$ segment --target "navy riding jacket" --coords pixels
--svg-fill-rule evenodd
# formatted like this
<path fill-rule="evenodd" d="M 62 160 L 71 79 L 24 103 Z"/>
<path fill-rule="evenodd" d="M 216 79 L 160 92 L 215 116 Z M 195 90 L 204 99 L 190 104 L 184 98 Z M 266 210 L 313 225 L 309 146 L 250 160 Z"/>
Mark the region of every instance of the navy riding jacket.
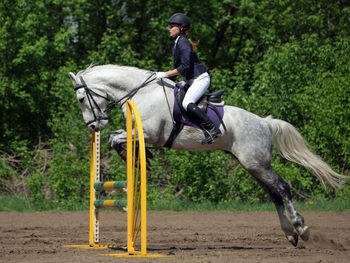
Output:
<path fill-rule="evenodd" d="M 176 68 L 185 80 L 186 81 L 197 77 L 203 73 L 208 71 L 208 69 L 205 65 L 201 63 L 196 53 L 192 52 L 192 48 L 190 43 L 186 36 L 181 34 L 178 39 L 178 40 L 174 45 L 172 49 L 173 62 L 174 68 Z"/>

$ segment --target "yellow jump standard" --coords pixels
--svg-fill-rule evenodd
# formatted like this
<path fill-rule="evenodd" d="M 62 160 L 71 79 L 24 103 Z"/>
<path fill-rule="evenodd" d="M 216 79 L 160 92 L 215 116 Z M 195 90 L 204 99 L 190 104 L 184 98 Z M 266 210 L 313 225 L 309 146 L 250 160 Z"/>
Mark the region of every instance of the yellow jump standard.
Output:
<path fill-rule="evenodd" d="M 165 255 L 147 254 L 147 208 L 146 177 L 146 162 L 145 145 L 142 124 L 139 112 L 134 102 L 128 99 L 127 103 L 127 181 L 100 182 L 100 132 L 93 132 L 92 136 L 90 170 L 90 217 L 89 240 L 89 245 L 72 245 L 66 247 L 77 247 L 85 249 L 95 249 L 116 248 L 116 245 L 99 245 L 99 223 L 98 208 L 124 208 L 127 206 L 128 229 L 127 234 L 127 253 L 117 254 L 106 254 L 106 256 L 129 257 L 166 257 Z M 102 190 L 109 191 L 127 189 L 127 201 L 123 200 L 104 200 L 96 199 L 96 193 Z M 140 232 L 140 251 L 134 250 Z"/>
<path fill-rule="evenodd" d="M 108 256 L 127 257 L 166 257 L 165 255 L 147 254 L 147 211 L 146 174 L 146 162 L 145 145 L 142 124 L 139 112 L 134 102 L 128 99 L 127 104 L 127 201 L 128 223 L 128 246 L 127 253 L 121 254 L 108 254 Z M 141 232 L 141 251 L 135 251 L 135 244 L 140 230 Z M 139 219 L 139 211 L 141 211 L 141 216 Z"/>
<path fill-rule="evenodd" d="M 100 179 L 100 132 L 92 132 L 91 146 L 90 157 L 90 202 L 89 225 L 89 244 L 85 245 L 69 245 L 64 247 L 75 247 L 85 249 L 96 249 L 117 248 L 117 245 L 103 245 L 99 244 L 100 240 L 99 235 L 99 211 L 98 208 L 100 207 L 95 205 L 95 201 L 101 201 L 96 198 L 96 194 L 102 187 L 97 186 L 95 190 L 95 184 L 101 184 Z"/>

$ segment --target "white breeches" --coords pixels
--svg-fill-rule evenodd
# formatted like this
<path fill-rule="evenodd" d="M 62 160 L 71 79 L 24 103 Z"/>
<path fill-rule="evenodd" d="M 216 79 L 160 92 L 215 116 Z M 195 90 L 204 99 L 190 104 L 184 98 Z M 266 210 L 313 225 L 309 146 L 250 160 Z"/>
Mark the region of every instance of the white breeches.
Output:
<path fill-rule="evenodd" d="M 187 91 L 184 98 L 182 105 L 185 110 L 187 110 L 187 108 L 188 104 L 192 103 L 196 103 L 202 96 L 206 91 L 208 88 L 210 84 L 210 78 L 209 74 L 206 72 L 197 77 L 197 78 L 189 80 L 189 84 L 190 86 Z"/>

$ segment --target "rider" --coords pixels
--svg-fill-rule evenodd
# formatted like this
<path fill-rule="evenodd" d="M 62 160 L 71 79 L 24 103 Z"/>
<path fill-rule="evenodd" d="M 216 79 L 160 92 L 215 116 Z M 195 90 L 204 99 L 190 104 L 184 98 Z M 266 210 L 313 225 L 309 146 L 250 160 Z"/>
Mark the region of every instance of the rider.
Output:
<path fill-rule="evenodd" d="M 174 13 L 169 19 L 167 23 L 169 26 L 169 35 L 175 40 L 172 52 L 174 68 L 166 72 L 157 72 L 156 77 L 159 79 L 176 76 L 180 74 L 189 86 L 182 103 L 183 108 L 187 111 L 189 117 L 194 123 L 198 123 L 205 132 L 205 138 L 202 142 L 202 144 L 211 143 L 222 133 L 220 131 L 201 109 L 200 110 L 196 104 L 197 102 L 202 96 L 210 85 L 210 77 L 208 73 L 208 68 L 200 62 L 195 51 L 197 43 L 190 42 L 188 31 L 190 27 L 190 21 L 188 17 L 181 13 Z"/>

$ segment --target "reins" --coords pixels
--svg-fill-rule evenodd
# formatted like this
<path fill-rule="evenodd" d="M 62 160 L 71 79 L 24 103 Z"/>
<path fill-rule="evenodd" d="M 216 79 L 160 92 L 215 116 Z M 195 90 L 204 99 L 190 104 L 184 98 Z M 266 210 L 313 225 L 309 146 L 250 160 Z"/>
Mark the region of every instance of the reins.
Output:
<path fill-rule="evenodd" d="M 168 107 L 168 108 L 173 124 L 174 127 L 176 124 L 175 120 L 174 119 L 173 114 L 171 112 L 170 104 L 166 93 L 164 84 L 163 79 L 161 79 L 161 83 L 162 83 L 163 90 L 166 100 Z"/>
<path fill-rule="evenodd" d="M 120 103 L 121 108 L 125 102 L 130 99 L 142 88 L 146 86 L 157 78 L 154 77 L 154 78 L 151 77 L 155 75 L 155 73 L 152 73 L 141 85 L 135 88 L 127 94 L 117 101 L 114 102 L 105 109 L 107 110 L 104 110 L 105 113 L 110 111 L 111 110 Z"/>

